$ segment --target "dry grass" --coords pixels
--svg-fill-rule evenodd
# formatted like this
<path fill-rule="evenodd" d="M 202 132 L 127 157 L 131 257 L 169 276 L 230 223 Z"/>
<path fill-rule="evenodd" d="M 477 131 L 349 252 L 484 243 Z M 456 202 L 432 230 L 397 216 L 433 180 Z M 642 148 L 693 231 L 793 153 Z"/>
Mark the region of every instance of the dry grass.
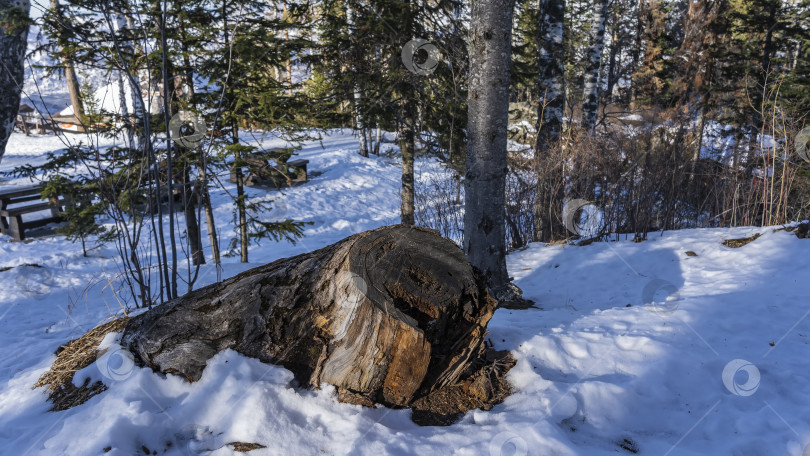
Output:
<path fill-rule="evenodd" d="M 754 235 L 746 238 L 732 239 L 725 240 L 722 245 L 732 248 L 739 248 L 752 242 L 760 237 L 761 235 L 759 232 Z"/>
<path fill-rule="evenodd" d="M 96 361 L 97 357 L 97 348 L 105 336 L 112 332 L 118 332 L 123 329 L 128 319 L 127 317 L 117 319 L 96 327 L 78 339 L 69 342 L 58 349 L 56 359 L 49 370 L 42 375 L 35 384 L 34 388 L 45 386 L 53 405 L 52 411 L 66 410 L 86 402 L 90 398 L 107 389 L 100 381 L 90 385 L 88 378 L 83 385 L 76 387 L 73 383 L 73 378 L 75 373 Z"/>
<path fill-rule="evenodd" d="M 253 450 L 266 448 L 266 446 L 260 444 L 254 443 L 236 442 L 232 442 L 227 444 L 227 445 L 232 447 L 234 452 L 242 452 L 246 453 Z"/>

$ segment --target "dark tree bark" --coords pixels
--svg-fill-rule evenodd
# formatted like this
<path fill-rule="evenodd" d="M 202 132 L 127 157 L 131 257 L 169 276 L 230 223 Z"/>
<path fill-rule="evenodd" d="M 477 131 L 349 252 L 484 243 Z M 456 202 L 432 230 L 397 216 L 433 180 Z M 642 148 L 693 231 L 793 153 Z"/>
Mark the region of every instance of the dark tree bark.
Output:
<path fill-rule="evenodd" d="M 535 149 L 538 179 L 537 193 L 535 199 L 533 241 L 550 241 L 554 231 L 553 227 L 554 213 L 562 214 L 562 186 L 558 191 L 551 185 L 555 180 L 551 173 L 562 169 L 556 166 L 552 169 L 545 165 L 549 164 L 548 156 L 552 145 L 558 144 L 562 132 L 565 96 L 564 71 L 564 32 L 565 0 L 540 0 L 538 66 L 539 64 L 538 94 L 540 98 L 538 117 L 539 126 Z"/>
<path fill-rule="evenodd" d="M 644 21 L 642 17 L 645 6 L 645 0 L 638 0 L 636 8 L 635 21 L 634 43 L 631 49 L 630 83 L 630 88 L 627 102 L 634 107 L 638 91 L 636 73 L 638 69 L 641 55 L 642 40 L 642 36 L 644 28 Z"/>
<path fill-rule="evenodd" d="M 166 166 L 167 172 L 167 182 L 166 186 L 168 199 L 169 229 L 168 242 L 171 254 L 169 271 L 170 275 L 166 278 L 168 297 L 172 299 L 178 297 L 178 258 L 175 232 L 174 185 L 174 175 L 175 171 L 174 164 L 175 156 L 170 126 L 170 120 L 172 116 L 171 97 L 175 90 L 174 80 L 170 75 L 174 73 L 172 64 L 169 58 L 169 52 L 166 26 L 167 22 L 166 2 L 156 2 L 152 3 L 160 13 L 158 26 L 160 35 L 160 54 L 161 58 L 160 75 L 160 80 L 162 84 L 162 92 L 161 97 L 162 101 L 163 117 L 167 142 Z M 162 213 L 160 218 L 162 222 Z"/>
<path fill-rule="evenodd" d="M 599 74 L 604 43 L 605 29 L 605 24 L 608 0 L 598 0 L 593 21 L 591 28 L 589 49 L 586 55 L 586 62 L 582 111 L 582 127 L 590 131 L 595 127 L 597 121 L 599 94 Z"/>
<path fill-rule="evenodd" d="M 18 112 L 23 84 L 25 55 L 27 46 L 28 25 L 25 21 L 29 18 L 30 0 L 0 0 L 0 162 L 2 160 L 8 140 L 13 130 Z"/>
<path fill-rule="evenodd" d="M 757 75 L 757 84 L 755 88 L 752 92 L 752 107 L 751 111 L 752 119 L 752 129 L 751 136 L 756 143 L 757 134 L 764 134 L 765 125 L 763 124 L 764 120 L 762 112 L 765 108 L 764 103 L 768 89 L 768 80 L 773 69 L 771 66 L 772 57 L 775 51 L 774 34 L 779 25 L 778 16 L 781 2 L 777 1 L 766 2 L 762 7 L 767 8 L 767 18 L 764 24 L 765 34 L 765 38 L 762 47 L 761 68 Z"/>
<path fill-rule="evenodd" d="M 141 363 L 163 373 L 179 374 L 192 382 L 200 378 L 207 362 L 215 353 L 228 348 L 265 362 L 283 365 L 294 373 L 299 385 L 317 387 L 324 381 L 353 397 L 401 407 L 439 388 L 455 383 L 481 348 L 488 323 L 497 302 L 488 295 L 485 283 L 455 244 L 428 230 L 401 225 L 360 233 L 317 251 L 277 261 L 241 274 L 226 281 L 202 288 L 127 321 L 122 340 Z"/>
<path fill-rule="evenodd" d="M 364 157 L 369 157 L 368 127 L 365 124 L 362 110 L 363 100 L 363 87 L 356 77 L 353 87 L 353 106 L 355 122 L 355 127 L 359 136 L 359 154 Z M 352 47 L 354 54 L 353 70 L 358 77 L 360 72 L 357 68 L 362 58 L 362 52 L 355 36 L 355 14 L 353 9 L 348 2 L 346 5 L 346 13 L 348 32 L 352 39 L 353 43 Z"/>
<path fill-rule="evenodd" d="M 562 131 L 564 104 L 564 32 L 565 0 L 540 0 L 540 12 L 538 62 L 539 69 L 538 88 L 538 94 L 540 102 L 538 116 L 539 126 L 536 150 L 542 150 L 546 144 L 559 140 Z"/>
<path fill-rule="evenodd" d="M 245 179 L 242 170 L 242 153 L 237 149 L 235 151 L 234 164 L 232 168 L 236 176 L 237 198 L 236 202 L 239 222 L 240 244 L 240 258 L 242 263 L 247 263 L 249 260 L 249 254 L 248 249 L 249 243 L 249 239 L 247 215 L 247 197 L 244 191 L 244 185 Z M 238 126 L 235 121 L 232 125 L 232 142 L 235 146 L 239 144 L 238 133 Z"/>
<path fill-rule="evenodd" d="M 507 285 L 509 281 L 505 261 L 505 181 L 507 169 L 506 158 L 512 23 L 515 0 L 491 0 L 473 2 L 472 8 L 469 45 L 470 65 L 470 76 L 468 100 L 468 130 L 469 138 L 466 162 L 465 211 L 463 242 L 465 251 L 471 263 L 482 271 L 492 289 L 498 289 Z"/>
<path fill-rule="evenodd" d="M 193 266 L 201 265 L 206 263 L 203 249 L 201 232 L 197 216 L 197 209 L 199 202 L 199 194 L 200 190 L 199 185 L 193 186 L 189 183 L 188 174 L 186 174 L 186 179 L 184 183 L 183 194 L 184 215 L 187 231 L 188 240 Z"/>

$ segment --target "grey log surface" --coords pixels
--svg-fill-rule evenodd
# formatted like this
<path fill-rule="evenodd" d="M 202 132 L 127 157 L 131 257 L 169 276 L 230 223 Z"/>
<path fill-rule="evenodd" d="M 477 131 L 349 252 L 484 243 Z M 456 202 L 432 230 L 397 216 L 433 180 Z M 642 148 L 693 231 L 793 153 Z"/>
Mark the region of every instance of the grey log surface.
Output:
<path fill-rule="evenodd" d="M 357 234 L 322 249 L 255 268 L 220 283 L 202 288 L 131 319 L 124 330 L 123 342 L 141 362 L 159 372 L 178 374 L 191 381 L 199 380 L 207 361 L 219 351 L 229 348 L 267 363 L 280 364 L 293 372 L 300 386 L 319 386 L 323 382 L 368 400 L 392 406 L 403 406 L 435 390 L 455 383 L 482 346 L 487 324 L 497 304 L 487 293 L 485 283 L 455 244 L 429 230 L 398 225 Z"/>

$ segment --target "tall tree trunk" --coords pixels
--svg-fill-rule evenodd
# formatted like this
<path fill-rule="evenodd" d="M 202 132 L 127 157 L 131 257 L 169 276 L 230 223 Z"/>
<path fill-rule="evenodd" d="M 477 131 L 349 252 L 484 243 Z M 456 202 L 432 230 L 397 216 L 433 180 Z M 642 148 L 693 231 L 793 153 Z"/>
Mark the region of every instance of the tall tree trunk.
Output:
<path fill-rule="evenodd" d="M 73 58 L 64 53 L 64 49 L 59 49 L 62 54 L 60 58 L 63 66 L 70 101 L 74 111 L 74 114 L 82 125 L 84 122 L 84 109 L 80 94 L 80 86 L 76 75 Z M 58 0 L 50 0 L 50 7 L 53 13 L 60 22 L 64 21 L 61 8 Z"/>
<path fill-rule="evenodd" d="M 25 56 L 27 47 L 28 23 L 23 24 L 10 22 L 11 18 L 24 19 L 29 18 L 30 0 L 0 0 L 0 24 L 6 25 L 0 25 L 0 162 L 4 154 L 7 143 L 14 127 L 19 108 L 23 85 Z"/>
<path fill-rule="evenodd" d="M 196 266 L 201 265 L 206 263 L 202 245 L 202 241 L 201 232 L 198 221 L 196 208 L 198 199 L 198 188 L 194 188 L 186 191 L 186 204 L 184 208 L 186 226 L 191 252 L 192 264 Z"/>
<path fill-rule="evenodd" d="M 420 115 L 416 85 L 420 83 L 419 79 L 407 73 L 408 78 L 400 87 L 401 100 L 400 105 L 400 117 L 398 121 L 400 149 L 402 158 L 401 195 L 401 222 L 406 225 L 415 225 L 414 179 L 415 143 L 418 123 L 421 118 Z M 400 24 L 398 29 L 405 37 L 413 37 L 416 32 L 415 12 L 414 8 L 419 8 L 413 0 L 406 0 L 400 4 L 401 9 Z"/>
<path fill-rule="evenodd" d="M 538 116 L 539 127 L 535 147 L 535 157 L 538 182 L 535 198 L 533 241 L 546 241 L 551 240 L 553 230 L 552 226 L 554 213 L 562 214 L 562 195 L 554 195 L 552 170 L 542 164 L 549 164 L 548 156 L 551 151 L 551 147 L 558 146 L 562 131 L 565 100 L 564 67 L 564 32 L 565 0 L 540 0 L 538 65 L 539 71 L 537 93 L 539 97 Z"/>
<path fill-rule="evenodd" d="M 369 152 L 368 137 L 366 133 L 367 129 L 363 120 L 362 109 L 362 95 L 360 83 L 355 82 L 354 89 L 354 106 L 356 127 L 359 135 L 359 154 L 364 157 L 369 157 Z"/>
<path fill-rule="evenodd" d="M 200 166 L 200 171 L 199 169 L 201 183 L 200 188 L 200 192 L 201 204 L 205 213 L 207 230 L 211 247 L 212 258 L 214 265 L 219 265 L 221 261 L 220 256 L 219 244 L 213 211 L 210 199 L 210 194 L 208 188 L 208 181 L 206 168 L 207 164 L 203 161 Z"/>
<path fill-rule="evenodd" d="M 191 251 L 192 264 L 196 266 L 205 264 L 205 258 L 202 245 L 202 237 L 197 215 L 197 209 L 199 201 L 200 184 L 192 186 L 190 182 L 189 175 L 190 168 L 184 170 L 183 194 L 184 214 L 189 247 Z"/>
<path fill-rule="evenodd" d="M 134 134 L 133 136 L 132 126 L 129 121 L 129 109 L 127 105 L 127 99 L 126 95 L 127 91 L 127 86 L 124 82 L 124 76 L 120 70 L 117 74 L 117 83 L 119 94 L 119 111 L 117 114 L 123 121 L 123 125 L 126 135 L 126 147 L 133 147 Z"/>
<path fill-rule="evenodd" d="M 586 62 L 584 76 L 584 82 L 582 112 L 582 127 L 591 132 L 595 126 L 597 121 L 599 98 L 599 74 L 604 43 L 605 29 L 605 22 L 607 10 L 607 0 L 599 0 L 591 28 L 589 49 L 586 55 Z"/>
<path fill-rule="evenodd" d="M 691 161 L 690 171 L 687 182 L 687 198 L 697 202 L 697 193 L 694 185 L 695 181 L 695 176 L 702 149 L 702 145 L 704 141 L 708 93 L 704 93 L 700 98 L 698 135 L 697 142 Z"/>
<path fill-rule="evenodd" d="M 469 45 L 470 67 L 470 78 L 468 98 L 468 128 L 469 139 L 466 162 L 465 199 L 465 210 L 463 240 L 464 249 L 472 265 L 480 270 L 493 290 L 505 287 L 509 281 L 505 259 L 505 182 L 507 170 L 507 138 L 512 22 L 515 0 L 486 0 L 472 3 Z"/>
<path fill-rule="evenodd" d="M 192 261 L 195 266 L 206 264 L 202 243 L 202 238 L 198 216 L 201 199 L 201 185 L 198 183 L 192 187 L 189 176 L 191 172 L 194 150 L 184 148 L 180 148 L 184 157 L 183 166 L 184 185 L 183 190 L 184 214 Z M 190 106 L 194 106 L 195 90 L 192 64 L 190 60 L 191 51 L 188 46 L 187 34 L 184 27 L 181 23 L 178 29 L 180 38 L 183 66 L 182 71 L 185 88 L 183 92 L 184 100 L 175 100 L 182 105 L 182 109 L 189 109 Z M 202 156 L 205 152 L 204 147 L 197 147 L 201 162 L 206 162 Z"/>
<path fill-rule="evenodd" d="M 379 155 L 380 151 L 380 147 L 382 138 L 382 134 L 380 124 L 379 126 L 379 122 L 376 126 L 375 139 L 373 150 L 373 154 L 375 155 Z"/>
<path fill-rule="evenodd" d="M 293 86 L 293 78 L 291 61 L 291 55 L 288 55 L 285 63 L 287 76 L 288 88 L 287 90 L 288 96 L 292 97 L 294 95 Z M 288 2 L 284 0 L 283 7 L 283 12 L 282 17 L 285 24 L 284 35 L 285 41 L 288 42 L 290 41 L 289 31 L 289 27 L 287 27 L 287 21 L 289 20 L 288 7 Z"/>
<path fill-rule="evenodd" d="M 128 131 L 128 139 L 133 148 L 133 142 L 137 139 L 137 146 L 141 148 L 146 140 L 145 129 L 138 132 L 136 126 L 144 124 L 147 120 L 144 115 L 147 110 L 143 97 L 138 69 L 132 67 L 129 63 L 122 61 L 122 70 L 120 71 L 127 80 L 125 87 L 126 93 L 122 93 L 121 97 L 123 109 L 121 114 Z M 142 55 L 142 50 L 139 46 L 135 46 L 128 36 L 134 25 L 132 15 L 118 12 L 113 14 L 115 28 L 120 38 L 117 38 L 117 55 L 123 60 L 124 56 L 135 56 L 136 51 Z M 129 95 L 132 105 L 132 119 L 129 118 L 129 113 L 125 106 L 126 95 Z"/>
<path fill-rule="evenodd" d="M 246 263 L 249 261 L 248 251 L 249 237 L 247 221 L 246 196 L 244 190 L 244 176 L 242 172 L 242 155 L 238 147 L 235 151 L 234 164 L 234 173 L 236 178 L 237 194 L 237 208 L 239 224 L 240 250 L 240 254 L 241 262 Z M 238 125 L 235 120 L 232 125 L 232 130 L 233 144 L 238 145 L 239 141 Z"/>
<path fill-rule="evenodd" d="M 559 140 L 562 130 L 564 106 L 564 30 L 565 0 L 541 0 L 540 22 L 539 27 L 540 33 L 538 55 L 539 74 L 538 83 L 538 95 L 540 100 L 538 116 L 539 125 L 536 147 L 537 151 L 543 149 L 547 143 Z"/>
<path fill-rule="evenodd" d="M 630 85 L 629 96 L 627 101 L 631 106 L 634 105 L 637 92 L 637 79 L 635 75 L 638 68 L 641 57 L 642 36 L 644 24 L 642 16 L 645 7 L 644 4 L 644 0 L 638 0 L 636 8 L 636 22 L 634 43 L 631 52 Z"/>
<path fill-rule="evenodd" d="M 239 147 L 239 128 L 238 121 L 234 119 L 231 124 L 232 138 L 232 143 L 235 147 L 234 152 L 234 161 L 232 167 L 232 171 L 235 177 L 237 190 L 237 197 L 236 202 L 238 217 L 238 223 L 240 246 L 240 256 L 241 262 L 246 263 L 249 261 L 248 253 L 249 237 L 247 219 L 246 196 L 244 190 L 244 176 L 242 172 L 242 154 Z M 229 42 L 230 38 L 227 32 L 228 28 L 227 2 L 223 1 L 222 6 L 222 15 L 224 22 L 223 28 L 226 32 L 224 37 L 226 49 L 230 46 Z M 228 95 L 228 102 L 232 101 Z"/>
<path fill-rule="evenodd" d="M 757 139 L 760 134 L 764 134 L 764 119 L 763 114 L 766 108 L 768 87 L 768 80 L 772 71 L 771 62 L 775 47 L 774 42 L 774 32 L 778 24 L 777 17 L 778 11 L 780 4 L 779 0 L 767 2 L 768 14 L 767 21 L 763 25 L 765 29 L 765 38 L 762 48 L 761 67 L 757 77 L 757 86 L 752 94 L 752 105 L 751 114 L 752 118 L 751 137 L 755 149 L 759 147 Z"/>
<path fill-rule="evenodd" d="M 621 10 L 617 7 L 614 16 L 613 30 L 611 35 L 611 39 L 608 64 L 607 77 L 606 102 L 612 101 L 614 88 L 617 81 L 616 75 L 617 59 L 621 45 L 619 41 L 619 33 L 621 28 L 620 17 Z"/>
<path fill-rule="evenodd" d="M 129 90 L 129 82 L 125 83 L 124 79 L 126 76 L 124 71 L 120 70 L 117 73 L 117 82 L 119 93 L 119 103 L 120 105 L 118 114 L 122 122 L 126 135 L 126 143 L 127 147 L 134 148 L 134 134 L 130 117 L 129 108 L 127 104 L 127 94 Z M 116 15 L 116 24 L 118 24 L 115 31 L 120 32 L 122 28 L 122 24 L 125 31 L 126 27 L 126 23 L 120 15 Z M 134 107 L 137 103 L 133 96 L 131 100 Z"/>
<path fill-rule="evenodd" d="M 367 152 L 372 153 L 374 149 L 373 129 L 369 124 L 365 125 L 365 130 L 367 138 L 366 140 L 367 148 Z"/>
<path fill-rule="evenodd" d="M 712 51 L 717 40 L 717 36 L 713 29 L 712 24 L 718 19 L 717 4 L 704 1 L 691 1 L 688 8 L 683 46 L 690 54 L 700 56 L 695 58 L 696 69 L 692 69 L 692 64 L 687 66 L 688 71 L 685 77 L 696 82 L 691 83 L 683 104 L 689 105 L 694 97 L 698 99 L 697 109 L 699 120 L 697 143 L 693 154 L 687 186 L 687 199 L 693 201 L 697 206 L 698 196 L 695 176 L 703 145 L 712 89 L 714 66 L 714 56 Z"/>
<path fill-rule="evenodd" d="M 401 194 L 401 223 L 407 225 L 415 225 L 414 180 L 415 140 L 415 133 L 414 129 L 415 115 L 413 107 L 413 102 L 411 98 L 406 98 L 403 102 L 403 118 L 400 122 L 399 140 L 402 159 Z"/>
<path fill-rule="evenodd" d="M 355 61 L 352 64 L 352 70 L 354 74 L 353 91 L 353 103 L 355 126 L 359 135 L 359 154 L 364 157 L 369 157 L 369 147 L 363 115 L 362 108 L 362 86 L 358 81 L 360 72 L 357 66 L 362 57 L 362 53 L 359 48 L 360 45 L 354 37 L 355 29 L 355 13 L 351 6 L 347 3 L 346 8 L 348 31 L 352 39 L 352 48 Z"/>
<path fill-rule="evenodd" d="M 174 221 L 175 217 L 174 200 L 174 148 L 171 138 L 170 121 L 172 116 L 171 101 L 175 81 L 170 77 L 172 73 L 168 56 L 169 52 L 166 33 L 167 13 L 165 0 L 161 3 L 160 16 L 161 68 L 161 79 L 163 87 L 162 99 L 163 115 L 165 128 L 167 151 L 166 155 L 167 179 L 166 185 L 168 201 L 169 229 L 169 243 L 171 255 L 170 275 L 168 285 L 169 294 L 170 298 L 176 298 L 178 294 L 177 282 L 178 278 L 177 267 L 178 263 L 177 248 L 175 237 L 175 226 Z"/>
<path fill-rule="evenodd" d="M 81 91 L 80 87 L 73 63 L 69 57 L 63 57 L 63 63 L 70 101 L 73 108 L 74 114 L 79 121 L 83 123 L 84 122 L 85 114 L 82 100 L 80 95 Z"/>

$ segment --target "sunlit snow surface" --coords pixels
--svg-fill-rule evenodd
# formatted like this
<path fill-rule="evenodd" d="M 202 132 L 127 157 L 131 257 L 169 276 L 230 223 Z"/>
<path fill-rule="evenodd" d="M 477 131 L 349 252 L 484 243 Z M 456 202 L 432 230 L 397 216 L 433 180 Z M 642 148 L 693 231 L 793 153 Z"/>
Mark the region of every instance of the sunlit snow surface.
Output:
<path fill-rule="evenodd" d="M 124 354 L 106 358 L 76 375 L 104 381 L 110 389 L 71 411 L 51 413 L 44 390 L 31 387 L 53 360 L 55 348 L 121 311 L 115 297 L 99 278 L 116 274 L 113 247 L 93 251 L 89 258 L 82 257 L 80 246 L 53 235 L 18 244 L 0 236 L 0 269 L 15 266 L 0 275 L 0 455 L 143 455 L 143 448 L 170 455 L 234 455 L 230 442 L 258 443 L 267 446 L 249 455 L 513 455 L 631 455 L 622 445 L 648 455 L 801 455 L 810 439 L 810 368 L 808 361 L 810 241 L 770 227 L 659 232 L 640 244 L 625 240 L 582 247 L 533 245 L 508 257 L 510 273 L 538 309 L 496 311 L 487 336 L 499 349 L 513 350 L 519 362 L 508 376 L 517 392 L 490 412 L 472 411 L 451 427 L 418 427 L 409 420 L 409 410 L 372 409 L 338 403 L 330 386 L 317 391 L 293 389 L 291 372 L 227 351 L 212 358 L 200 381 L 194 384 L 130 365 Z M 310 171 L 322 172 L 308 183 L 280 193 L 248 188 L 251 198 L 276 198 L 276 216 L 314 222 L 298 245 L 268 242 L 250 248 L 251 265 L 240 265 L 237 258 L 226 258 L 224 278 L 275 259 L 320 248 L 354 233 L 398 222 L 399 162 L 385 157 L 360 158 L 355 138 L 344 132 L 335 132 L 322 141 L 306 144 L 299 157 L 310 160 Z M 45 153 L 65 146 L 53 137 L 27 137 L 15 133 L 0 168 L 41 163 Z M 232 205 L 225 191 L 217 190 L 213 198 L 223 244 L 233 236 Z M 437 163 L 417 161 L 417 188 L 441 170 Z M 739 249 L 724 247 L 721 241 L 762 232 L 761 238 Z M 215 280 L 216 273 L 207 265 L 198 286 Z M 118 343 L 111 335 L 104 343 L 114 354 Z M 0 187 L 25 184 L 19 180 L 4 180 Z M 284 145 L 279 141 L 263 141 L 263 147 Z"/>

